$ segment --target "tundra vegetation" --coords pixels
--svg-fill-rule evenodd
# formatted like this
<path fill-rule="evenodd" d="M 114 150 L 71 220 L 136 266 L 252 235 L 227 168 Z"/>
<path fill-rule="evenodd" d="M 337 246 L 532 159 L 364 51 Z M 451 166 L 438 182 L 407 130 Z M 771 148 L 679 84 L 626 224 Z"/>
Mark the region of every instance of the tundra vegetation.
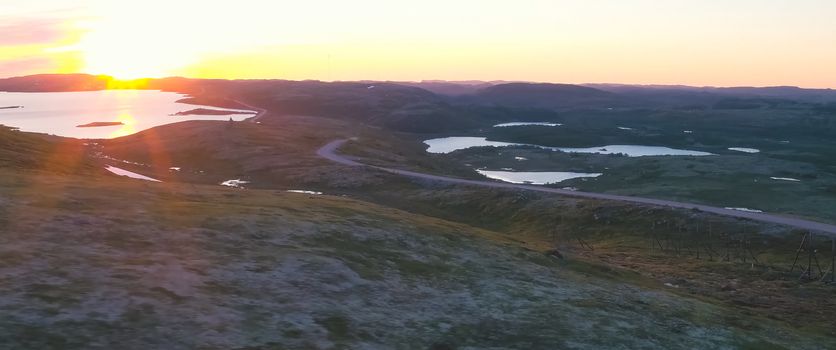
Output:
<path fill-rule="evenodd" d="M 112 140 L 78 140 L 0 129 L 0 346 L 11 348 L 87 349 L 91 348 L 256 349 L 309 348 L 636 348 L 823 349 L 836 347 L 833 286 L 800 277 L 799 267 L 791 268 L 803 232 L 783 227 L 682 210 L 592 200 L 506 189 L 491 189 L 404 178 L 370 168 L 345 166 L 317 157 L 315 150 L 334 139 L 353 139 L 340 151 L 367 163 L 477 179 L 476 167 L 533 171 L 602 171 L 600 179 L 560 183 L 588 190 L 756 208 L 833 222 L 833 141 L 824 136 L 833 125 L 825 96 L 753 97 L 750 92 L 717 91 L 686 96 L 600 87 L 550 86 L 491 86 L 452 96 L 398 83 L 341 83 L 164 79 L 147 82 L 151 88 L 191 93 L 196 100 L 221 107 L 240 108 L 242 102 L 268 110 L 254 122 L 193 121 L 170 124 Z M 421 141 L 432 137 L 473 135 L 504 141 L 567 147 L 585 147 L 609 144 L 644 144 L 709 151 L 717 156 L 693 158 L 568 154 L 527 147 L 467 149 L 444 155 L 427 154 Z M 99 86 L 83 76 L 38 85 L 57 90 Z M 105 170 L 108 164 L 157 179 L 159 183 L 114 176 Z M 563 126 L 491 128 L 497 122 L 550 121 Z M 828 244 L 821 238 L 815 245 L 823 270 L 831 257 Z M 25 90 L 35 86 L 20 80 L 0 82 L 3 90 Z M 761 149 L 755 156 L 726 150 L 734 145 Z M 244 188 L 228 188 L 218 184 L 229 179 L 248 181 Z M 770 177 L 798 178 L 800 182 L 765 181 Z"/>

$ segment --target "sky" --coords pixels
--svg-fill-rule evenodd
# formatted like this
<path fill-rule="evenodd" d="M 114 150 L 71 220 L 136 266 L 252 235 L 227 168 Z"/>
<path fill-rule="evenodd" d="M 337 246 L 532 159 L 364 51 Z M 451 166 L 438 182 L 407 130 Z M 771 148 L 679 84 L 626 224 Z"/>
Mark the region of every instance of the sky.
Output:
<path fill-rule="evenodd" d="M 836 0 L 427 0 L 419 1 L 375 0 L 330 1 L 320 0 L 237 0 L 233 1 L 179 0 L 114 1 L 110 0 L 0 0 L 0 77 L 45 73 L 84 73 L 113 75 L 118 78 L 181 76 L 201 78 L 264 78 L 338 80 L 495 80 L 582 83 L 671 84 L 706 86 L 763 86 L 788 85 L 836 89 Z"/>

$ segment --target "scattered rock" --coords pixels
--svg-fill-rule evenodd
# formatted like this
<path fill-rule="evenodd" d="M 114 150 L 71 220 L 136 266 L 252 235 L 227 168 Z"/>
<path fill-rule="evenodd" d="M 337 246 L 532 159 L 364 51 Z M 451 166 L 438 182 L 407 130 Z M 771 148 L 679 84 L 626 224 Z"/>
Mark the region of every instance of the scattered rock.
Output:
<path fill-rule="evenodd" d="M 546 252 L 547 257 L 548 256 L 562 260 L 564 259 L 563 255 L 556 249 L 553 249 Z"/>

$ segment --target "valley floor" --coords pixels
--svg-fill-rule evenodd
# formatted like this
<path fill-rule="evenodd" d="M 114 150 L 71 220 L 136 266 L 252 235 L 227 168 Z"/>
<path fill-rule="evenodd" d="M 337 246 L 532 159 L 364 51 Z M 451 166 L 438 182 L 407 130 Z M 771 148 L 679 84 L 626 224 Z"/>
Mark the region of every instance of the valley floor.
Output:
<path fill-rule="evenodd" d="M 782 227 L 713 216 L 705 213 L 585 199 L 506 188 L 486 188 L 403 177 L 381 171 L 331 162 L 317 156 L 314 151 L 331 140 L 358 137 L 365 156 L 438 174 L 458 171 L 450 159 L 428 159 L 423 149 L 387 147 L 403 135 L 338 119 L 304 116 L 278 116 L 262 111 L 258 123 L 190 122 L 171 124 L 114 140 L 82 141 L 0 130 L 0 349 L 284 349 L 399 348 L 468 349 L 566 348 L 661 349 L 824 349 L 836 347 L 833 286 L 802 282 L 787 264 L 797 246 L 797 233 Z M 678 252 L 704 242 L 707 224 L 715 228 L 714 245 L 734 243 L 741 230 L 749 235 L 739 239 L 756 252 L 760 264 L 699 260 Z M 103 170 L 114 165 L 163 181 L 156 183 L 118 177 Z M 666 251 L 647 251 L 649 238 L 681 234 L 665 241 Z M 245 181 L 245 189 L 219 186 L 230 178 Z M 572 246 L 576 238 L 595 245 L 594 252 Z M 306 190 L 325 194 L 291 193 L 286 190 Z"/>

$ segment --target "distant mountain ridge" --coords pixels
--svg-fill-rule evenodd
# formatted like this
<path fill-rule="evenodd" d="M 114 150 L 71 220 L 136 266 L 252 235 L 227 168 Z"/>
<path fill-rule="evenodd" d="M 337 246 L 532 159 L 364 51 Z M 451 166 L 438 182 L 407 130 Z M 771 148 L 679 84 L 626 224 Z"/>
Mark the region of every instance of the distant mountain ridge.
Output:
<path fill-rule="evenodd" d="M 771 98 L 795 100 L 810 102 L 831 102 L 836 101 L 836 89 L 810 89 L 791 86 L 749 87 L 745 86 L 735 87 L 700 87 L 681 85 L 639 85 L 617 84 L 582 84 L 585 86 L 615 93 L 635 96 L 642 95 L 699 95 L 715 95 L 719 97 L 758 98 Z"/>
<path fill-rule="evenodd" d="M 141 89 L 171 91 L 198 96 L 201 101 L 215 101 L 208 104 L 229 108 L 238 99 L 268 109 L 274 115 L 301 115 L 334 118 L 383 127 L 397 131 L 428 133 L 450 132 L 473 129 L 489 123 L 530 120 L 560 121 L 560 113 L 574 110 L 607 111 L 614 109 L 735 110 L 791 107 L 807 103 L 819 104 L 818 109 L 830 113 L 829 105 L 836 101 L 836 91 L 828 89 L 804 89 L 796 87 L 738 87 L 730 88 L 604 84 L 577 85 L 545 83 L 464 81 L 460 82 L 431 81 L 413 82 L 325 82 L 321 81 L 192 79 L 179 77 L 120 81 L 108 76 L 80 74 L 47 74 L 0 79 L 0 91 L 30 92 L 86 91 L 110 89 Z"/>
<path fill-rule="evenodd" d="M 13 92 L 61 92 L 94 91 L 113 89 L 142 89 L 187 92 L 194 89 L 197 83 L 206 84 L 225 80 L 203 79 L 194 79 L 178 77 L 172 77 L 156 79 L 147 78 L 130 80 L 119 80 L 113 77 L 105 75 L 75 74 L 40 74 L 0 79 L 0 91 Z"/>
<path fill-rule="evenodd" d="M 19 92 L 52 92 L 75 91 L 91 91 L 107 89 L 108 85 L 108 81 L 114 79 L 107 76 L 97 76 L 86 74 L 41 74 L 35 75 L 8 78 L 4 79 L 0 79 L 0 91 Z"/>
<path fill-rule="evenodd" d="M 619 104 L 623 101 L 618 94 L 580 85 L 540 83 L 507 83 L 484 88 L 476 92 L 475 96 L 477 100 L 493 104 L 514 107 L 541 108 L 549 109 L 580 106 L 596 104 Z"/>
<path fill-rule="evenodd" d="M 814 99 L 823 98 L 836 98 L 836 89 L 812 89 L 790 86 L 751 87 L 747 86 L 725 87 L 670 85 L 613 84 L 599 83 L 579 84 L 539 83 L 516 81 L 488 81 L 472 80 L 460 81 L 426 80 L 418 82 L 400 81 L 370 81 L 334 82 L 334 84 L 349 83 L 376 84 L 389 84 L 416 87 L 441 95 L 480 95 L 484 97 L 493 97 L 505 93 L 513 95 L 523 93 L 548 97 L 559 94 L 567 98 L 595 98 L 614 97 L 603 93 L 619 94 L 656 93 L 662 92 L 697 93 L 707 93 L 745 97 L 792 98 Z M 191 85 L 197 82 L 291 82 L 287 80 L 277 79 L 246 80 L 200 79 L 177 77 L 170 77 L 155 79 L 148 78 L 125 81 L 120 81 L 110 76 L 83 74 L 41 74 L 6 78 L 0 79 L 0 91 L 23 92 L 91 91 L 112 88 L 131 88 L 142 83 L 151 89 L 172 88 L 178 86 Z M 329 83 L 312 80 L 306 80 L 310 82 Z"/>

